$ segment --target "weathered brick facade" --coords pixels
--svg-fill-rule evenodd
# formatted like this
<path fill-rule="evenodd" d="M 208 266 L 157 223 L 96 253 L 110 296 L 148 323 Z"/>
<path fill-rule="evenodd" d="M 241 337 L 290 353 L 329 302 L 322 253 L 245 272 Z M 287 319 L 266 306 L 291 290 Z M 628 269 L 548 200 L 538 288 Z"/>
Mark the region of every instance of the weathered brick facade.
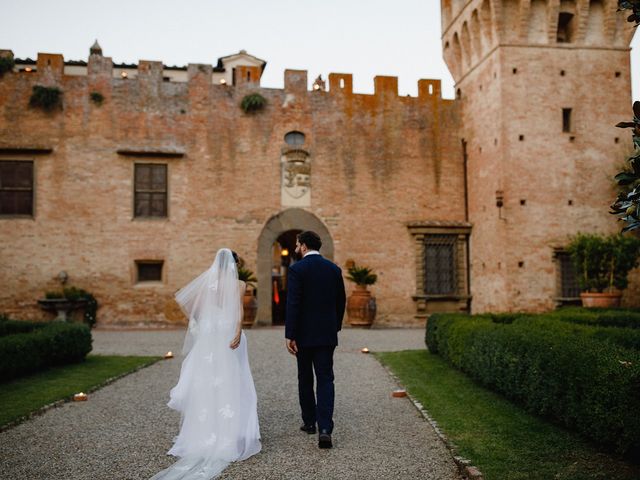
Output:
<path fill-rule="evenodd" d="M 100 300 L 99 324 L 158 324 L 181 320 L 172 301 L 173 293 L 210 264 L 217 249 L 227 245 L 238 252 L 258 275 L 259 323 L 271 321 L 271 243 L 286 230 L 314 228 L 325 238 L 326 253 L 342 266 L 349 260 L 372 267 L 380 276 L 373 290 L 378 302 L 379 324 L 417 324 L 429 310 L 540 310 L 554 308 L 558 286 L 554 250 L 565 245 L 569 234 L 579 231 L 615 231 L 617 225 L 606 209 L 614 195 L 611 178 L 629 146 L 627 137 L 612 126 L 630 115 L 629 39 L 626 30 L 607 1 L 603 23 L 608 36 L 595 45 L 585 45 L 587 35 L 579 29 L 576 43 L 557 45 L 551 29 L 545 45 L 534 46 L 527 35 L 527 14 L 498 1 L 474 0 L 451 7 L 445 0 L 443 22 L 445 57 L 456 79 L 460 99 L 441 99 L 439 80 L 420 80 L 418 97 L 398 97 L 396 77 L 376 77 L 374 95 L 353 94 L 350 74 L 330 74 L 328 90 L 307 88 L 307 72 L 286 70 L 284 90 L 260 87 L 260 67 L 236 65 L 234 84 L 213 82 L 211 65 L 189 64 L 183 81 L 172 81 L 161 62 L 141 61 L 129 79 L 115 73 L 112 60 L 93 48 L 84 74 L 66 74 L 62 55 L 40 54 L 31 73 L 19 67 L 0 78 L 0 160 L 34 161 L 34 207 L 32 217 L 0 217 L 0 310 L 23 318 L 43 316 L 35 302 L 45 291 L 58 288 L 57 273 L 66 271 L 72 284 L 89 290 Z M 455 238 L 456 295 L 424 295 L 424 237 L 446 233 Z M 134 167 L 137 162 L 167 164 L 167 218 L 142 218 L 134 216 Z M 285 202 L 283 171 L 290 155 L 310 170 L 307 195 Z M 28 106 L 33 85 L 56 86 L 63 92 L 62 108 L 49 113 Z M 161 282 L 136 282 L 136 261 L 164 261 Z M 265 109 L 248 115 L 239 107 L 244 96 L 257 91 L 267 100 Z M 285 144 L 284 135 L 294 130 L 305 134 L 305 144 L 295 147 Z M 573 108 L 574 130 L 562 133 L 562 108 Z M 548 2 L 548 28 L 552 29 L 558 2 Z M 90 99 L 93 92 L 103 95 L 101 104 Z M 496 195 L 502 195 L 504 206 L 496 207 Z M 590 21 L 582 9 L 579 24 Z"/>
<path fill-rule="evenodd" d="M 557 266 L 554 261 L 554 250 L 565 246 L 568 236 L 577 232 L 613 232 L 621 228 L 607 211 L 615 196 L 613 177 L 631 150 L 631 140 L 627 132 L 615 128 L 615 124 L 631 115 L 629 44 L 634 31 L 626 22 L 624 12 L 616 12 L 617 2 L 593 0 L 514 0 L 504 1 L 474 0 L 466 2 L 443 0 L 443 41 L 445 58 L 455 79 L 462 126 L 460 135 L 467 142 L 469 219 L 473 226 L 471 241 L 471 280 L 474 310 L 541 310 L 553 308 L 557 292 Z M 563 109 L 571 109 L 571 126 L 563 133 Z M 629 303 L 637 299 L 637 280 L 624 298 Z M 563 14 L 571 20 L 564 31 L 558 20 Z M 497 197 L 502 197 L 503 207 L 497 208 Z"/>

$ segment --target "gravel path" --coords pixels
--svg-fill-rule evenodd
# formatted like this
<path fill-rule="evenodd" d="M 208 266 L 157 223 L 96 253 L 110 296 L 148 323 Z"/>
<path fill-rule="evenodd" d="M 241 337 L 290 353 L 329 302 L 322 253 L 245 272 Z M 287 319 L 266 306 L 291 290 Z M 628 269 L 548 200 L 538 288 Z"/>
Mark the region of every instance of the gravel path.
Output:
<path fill-rule="evenodd" d="M 363 345 L 377 351 L 423 348 L 423 330 L 362 330 L 348 329 L 342 332 L 335 358 L 336 394 L 334 445 L 332 450 L 317 449 L 317 437 L 297 431 L 300 423 L 294 359 L 285 351 L 282 328 L 268 328 L 247 331 L 252 371 L 257 388 L 263 449 L 261 453 L 243 462 L 231 465 L 220 478 L 227 479 L 460 479 L 450 454 L 408 399 L 393 399 L 390 394 L 396 385 L 374 357 L 359 352 Z M 0 479 L 95 480 L 145 479 L 174 462 L 173 458 L 166 455 L 179 424 L 179 414 L 166 407 L 168 392 L 178 378 L 181 358 L 163 361 L 128 376 L 92 394 L 88 402 L 68 403 L 0 434 Z M 94 331 L 94 354 L 157 355 L 181 349 L 183 331 L 140 331 L 134 332 Z"/>

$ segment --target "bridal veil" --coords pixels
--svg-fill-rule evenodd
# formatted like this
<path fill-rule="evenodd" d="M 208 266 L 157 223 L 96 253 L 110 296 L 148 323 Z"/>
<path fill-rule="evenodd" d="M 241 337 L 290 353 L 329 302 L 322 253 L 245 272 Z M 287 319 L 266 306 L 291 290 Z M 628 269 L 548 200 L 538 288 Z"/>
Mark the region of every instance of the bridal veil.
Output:
<path fill-rule="evenodd" d="M 184 358 L 178 383 L 171 391 L 168 405 L 181 413 L 181 428 L 169 453 L 182 458 L 175 464 L 154 476 L 152 480 L 209 479 L 219 474 L 231 462 L 245 459 L 259 452 L 261 448 L 257 411 L 257 397 L 248 361 L 246 339 L 243 332 L 239 347 L 233 350 L 229 347 L 241 319 L 241 294 L 236 262 L 230 249 L 220 249 L 212 266 L 175 294 L 175 299 L 190 320 L 183 347 Z"/>

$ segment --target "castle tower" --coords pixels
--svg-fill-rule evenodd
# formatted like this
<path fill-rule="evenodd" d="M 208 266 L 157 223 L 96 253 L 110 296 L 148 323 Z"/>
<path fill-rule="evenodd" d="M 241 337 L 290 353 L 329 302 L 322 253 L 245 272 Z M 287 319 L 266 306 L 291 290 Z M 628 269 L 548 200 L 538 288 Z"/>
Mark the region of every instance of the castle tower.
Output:
<path fill-rule="evenodd" d="M 466 151 L 468 214 L 473 227 L 470 246 L 472 310 L 533 311 L 553 308 L 566 293 L 562 288 L 562 249 L 575 232 L 612 232 L 619 229 L 614 217 L 606 212 L 616 192 L 612 179 L 631 147 L 628 136 L 613 126 L 631 115 L 630 56 L 629 45 L 634 31 L 624 12 L 617 13 L 616 0 L 442 0 L 442 21 L 444 57 L 456 82 L 456 94 L 462 114 L 461 141 Z"/>

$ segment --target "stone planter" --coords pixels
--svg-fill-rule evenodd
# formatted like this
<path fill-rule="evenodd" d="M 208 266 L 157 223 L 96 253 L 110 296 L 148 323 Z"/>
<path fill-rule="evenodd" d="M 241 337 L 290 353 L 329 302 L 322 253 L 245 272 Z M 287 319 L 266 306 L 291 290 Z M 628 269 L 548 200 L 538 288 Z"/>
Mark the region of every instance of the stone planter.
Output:
<path fill-rule="evenodd" d="M 375 299 L 367 289 L 366 285 L 356 285 L 355 289 L 349 297 L 347 303 L 347 313 L 349 324 L 354 327 L 363 327 L 367 328 L 371 326 L 375 318 L 377 308 Z"/>
<path fill-rule="evenodd" d="M 42 299 L 38 300 L 38 303 L 43 310 L 53 312 L 55 311 L 57 315 L 54 321 L 67 322 L 69 314 L 74 310 L 85 307 L 87 302 L 84 300 L 69 300 L 65 298 L 54 298 L 52 299 Z"/>
<path fill-rule="evenodd" d="M 247 289 L 243 297 L 243 308 L 244 312 L 242 322 L 242 328 L 246 329 L 250 329 L 254 324 L 257 312 L 258 302 L 256 298 L 253 294 L 253 290 Z"/>
<path fill-rule="evenodd" d="M 620 307 L 621 299 L 622 294 L 618 292 L 614 293 L 607 293 L 609 292 L 599 293 L 584 292 L 580 294 L 583 307 L 608 308 L 613 308 Z"/>

